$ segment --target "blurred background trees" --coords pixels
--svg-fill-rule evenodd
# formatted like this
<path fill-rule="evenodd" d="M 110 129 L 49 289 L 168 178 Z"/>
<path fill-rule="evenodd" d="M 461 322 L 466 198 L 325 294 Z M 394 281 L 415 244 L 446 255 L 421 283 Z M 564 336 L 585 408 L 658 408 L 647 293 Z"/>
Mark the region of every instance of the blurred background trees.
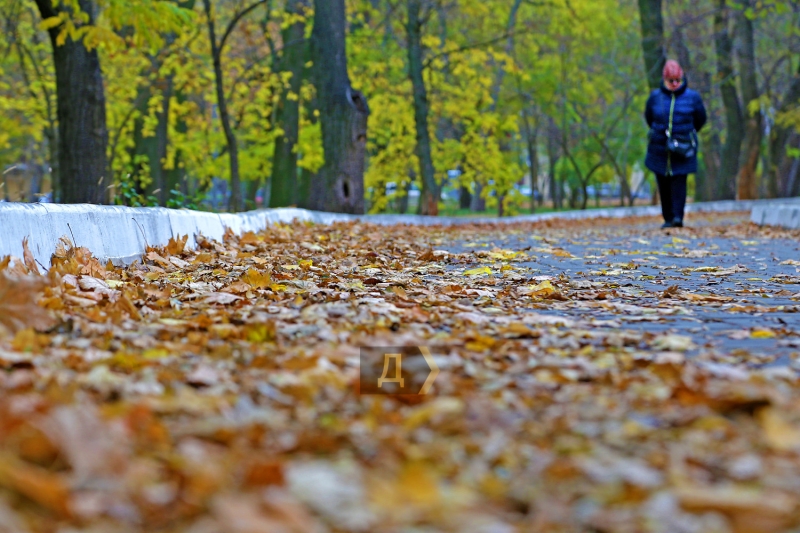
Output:
<path fill-rule="evenodd" d="M 642 166 L 647 136 L 641 110 L 667 56 L 678 59 L 709 108 L 709 127 L 703 130 L 700 169 L 691 186 L 696 200 L 800 196 L 800 2 L 785 0 L 315 0 L 0 0 L 0 200 L 110 203 L 235 210 L 292 205 L 345 212 L 493 213 L 505 215 L 544 209 L 650 203 L 651 179 Z"/>

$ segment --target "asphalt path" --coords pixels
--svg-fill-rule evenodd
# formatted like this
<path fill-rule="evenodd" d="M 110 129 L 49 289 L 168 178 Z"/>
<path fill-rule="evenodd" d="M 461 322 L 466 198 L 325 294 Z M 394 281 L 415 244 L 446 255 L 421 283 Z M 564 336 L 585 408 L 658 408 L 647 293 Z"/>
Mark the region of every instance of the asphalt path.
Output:
<path fill-rule="evenodd" d="M 710 356 L 712 360 L 753 367 L 800 365 L 800 242 L 789 238 L 753 237 L 728 230 L 746 225 L 748 215 L 741 213 L 693 217 L 686 229 L 661 230 L 655 219 L 638 219 L 607 222 L 597 227 L 585 224 L 574 229 L 560 228 L 528 233 L 492 231 L 468 241 L 461 241 L 446 248 L 453 253 L 498 249 L 525 250 L 531 260 L 516 264 L 532 283 L 549 277 L 582 289 L 591 286 L 605 293 L 603 298 L 532 305 L 529 311 L 566 317 L 602 328 L 612 328 L 635 333 L 673 334 L 692 338 L 695 347 L 687 352 L 688 356 Z M 693 296 L 678 303 L 665 297 L 671 286 Z M 563 250 L 574 256 L 554 255 L 552 250 Z"/>

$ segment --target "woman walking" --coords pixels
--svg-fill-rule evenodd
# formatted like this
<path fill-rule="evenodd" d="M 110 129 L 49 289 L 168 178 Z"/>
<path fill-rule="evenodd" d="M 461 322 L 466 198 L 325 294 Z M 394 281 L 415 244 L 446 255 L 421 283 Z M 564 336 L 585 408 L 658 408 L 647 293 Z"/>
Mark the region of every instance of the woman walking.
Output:
<path fill-rule="evenodd" d="M 656 174 L 661 202 L 662 212 L 665 222 L 662 228 L 683 227 L 684 213 L 687 191 L 687 175 L 697 171 L 697 133 L 705 124 L 707 117 L 700 93 L 688 88 L 684 73 L 677 61 L 668 60 L 664 66 L 662 86 L 651 93 L 645 108 L 645 119 L 650 128 L 649 139 L 645 166 Z"/>

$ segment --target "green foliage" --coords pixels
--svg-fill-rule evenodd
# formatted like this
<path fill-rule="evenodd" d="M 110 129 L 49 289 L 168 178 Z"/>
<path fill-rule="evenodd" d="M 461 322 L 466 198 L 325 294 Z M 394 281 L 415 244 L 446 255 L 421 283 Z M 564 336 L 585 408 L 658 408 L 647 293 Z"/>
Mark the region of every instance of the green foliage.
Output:
<path fill-rule="evenodd" d="M 137 190 L 137 186 L 134 180 L 126 179 L 119 182 L 116 193 L 114 197 L 114 203 L 117 205 L 122 205 L 130 207 L 150 207 L 158 205 L 158 200 L 153 195 L 146 197 Z"/>
<path fill-rule="evenodd" d="M 549 189 L 548 156 L 552 156 L 558 189 L 565 185 L 577 202 L 589 184 L 630 184 L 646 148 L 646 127 L 641 115 L 648 93 L 642 65 L 637 5 L 633 0 L 522 1 L 511 25 L 512 0 L 450 0 L 426 3 L 422 40 L 430 111 L 429 122 L 436 181 L 446 192 L 462 187 L 483 197 L 488 208 L 508 214 L 527 209 L 528 198 L 517 187 L 531 172 L 528 135 L 535 130 L 538 138 L 533 157 L 539 168 L 534 180 L 538 190 Z M 60 15 L 41 21 L 33 0 L 0 0 L 0 10 L 10 31 L 0 32 L 0 169 L 24 160 L 45 164 L 53 160 L 52 141 L 56 126 L 54 74 L 47 28 L 56 28 L 58 43 L 71 38 L 99 51 L 104 75 L 110 143 L 108 148 L 117 204 L 152 205 L 157 179 L 170 180 L 161 190 L 171 190 L 167 205 L 199 208 L 212 179 L 228 179 L 227 142 L 218 120 L 210 49 L 200 2 L 163 0 L 96 0 L 98 17 L 92 25 L 75 0 L 60 0 Z M 383 212 L 396 207 L 411 183 L 419 184 L 414 113 L 405 37 L 405 1 L 348 0 L 348 62 L 353 85 L 367 95 L 370 108 L 365 185 L 371 212 Z M 281 31 L 299 19 L 313 21 L 312 11 L 287 16 L 285 0 L 273 0 L 269 10 L 258 10 L 238 22 L 222 54 L 226 96 L 238 141 L 241 177 L 250 191 L 271 175 L 274 140 L 284 132 L 275 119 L 279 95 L 291 78 L 274 63 L 284 45 Z M 747 111 L 778 109 L 783 89 L 795 71 L 785 57 L 787 38 L 797 45 L 800 37 L 790 1 L 753 2 L 744 15 L 773 31 L 758 34 L 758 55 L 773 89 L 747 105 Z M 708 36 L 710 0 L 697 3 L 679 0 L 664 7 L 671 40 L 677 27 L 686 27 L 695 71 L 714 72 L 713 44 Z M 297 97 L 301 104 L 298 167 L 312 173 L 322 167 L 324 156 L 312 82 L 306 78 Z M 252 2 L 213 0 L 220 35 L 229 19 Z M 775 125 L 800 128 L 800 112 L 794 109 L 770 116 Z M 147 152 L 145 145 L 163 147 Z M 670 40 L 670 55 L 678 50 Z"/>
<path fill-rule="evenodd" d="M 185 194 L 179 190 L 174 189 L 170 191 L 170 196 L 167 202 L 167 207 L 172 208 L 182 208 L 194 210 L 198 210 L 201 209 L 202 203 L 205 198 L 205 194 L 201 192 L 194 195 L 189 195 Z"/>

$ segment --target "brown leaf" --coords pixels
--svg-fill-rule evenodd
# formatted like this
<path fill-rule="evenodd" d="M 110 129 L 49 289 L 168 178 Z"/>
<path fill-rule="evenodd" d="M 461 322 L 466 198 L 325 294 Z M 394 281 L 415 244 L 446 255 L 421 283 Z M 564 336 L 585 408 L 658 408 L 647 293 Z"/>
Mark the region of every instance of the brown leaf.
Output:
<path fill-rule="evenodd" d="M 209 304 L 217 304 L 226 305 L 234 302 L 241 299 L 241 297 L 230 293 L 220 292 L 216 292 L 212 293 L 209 293 L 203 300 L 204 303 Z"/>
<path fill-rule="evenodd" d="M 40 274 L 38 266 L 28 245 L 28 237 L 25 237 L 22 242 L 23 250 L 23 255 L 24 263 L 31 273 L 36 274 Z"/>
<path fill-rule="evenodd" d="M 40 468 L 28 465 L 8 454 L 1 454 L 0 459 L 0 485 L 10 490 L 20 494 L 62 517 L 69 517 L 71 513 L 69 506 L 69 490 L 64 478 Z"/>
<path fill-rule="evenodd" d="M 250 268 L 241 276 L 240 280 L 254 288 L 259 289 L 265 289 L 270 287 L 271 279 L 269 272 L 262 272 L 254 268 Z"/>
<path fill-rule="evenodd" d="M 677 488 L 676 494 L 682 507 L 688 510 L 698 512 L 716 511 L 727 515 L 731 520 L 734 533 L 762 533 L 768 531 L 781 531 L 787 526 L 792 514 L 797 507 L 797 499 L 780 492 L 771 493 L 737 486 L 717 487 L 686 486 Z"/>
<path fill-rule="evenodd" d="M 765 407 L 758 411 L 757 416 L 761 424 L 764 431 L 764 437 L 768 444 L 774 449 L 780 451 L 789 451 L 800 449 L 800 428 L 792 425 L 776 407 Z"/>
<path fill-rule="evenodd" d="M 188 234 L 181 237 L 180 234 L 177 238 L 171 237 L 166 247 L 167 252 L 171 255 L 179 255 L 184 252 L 186 244 L 188 240 Z"/>
<path fill-rule="evenodd" d="M 28 276 L 22 277 L 12 277 L 0 271 L 0 334 L 4 331 L 13 333 L 31 326 L 39 331 L 47 330 L 55 324 L 55 320 L 48 311 L 37 304 L 37 296 L 39 292 L 46 284 L 43 279 Z"/>

